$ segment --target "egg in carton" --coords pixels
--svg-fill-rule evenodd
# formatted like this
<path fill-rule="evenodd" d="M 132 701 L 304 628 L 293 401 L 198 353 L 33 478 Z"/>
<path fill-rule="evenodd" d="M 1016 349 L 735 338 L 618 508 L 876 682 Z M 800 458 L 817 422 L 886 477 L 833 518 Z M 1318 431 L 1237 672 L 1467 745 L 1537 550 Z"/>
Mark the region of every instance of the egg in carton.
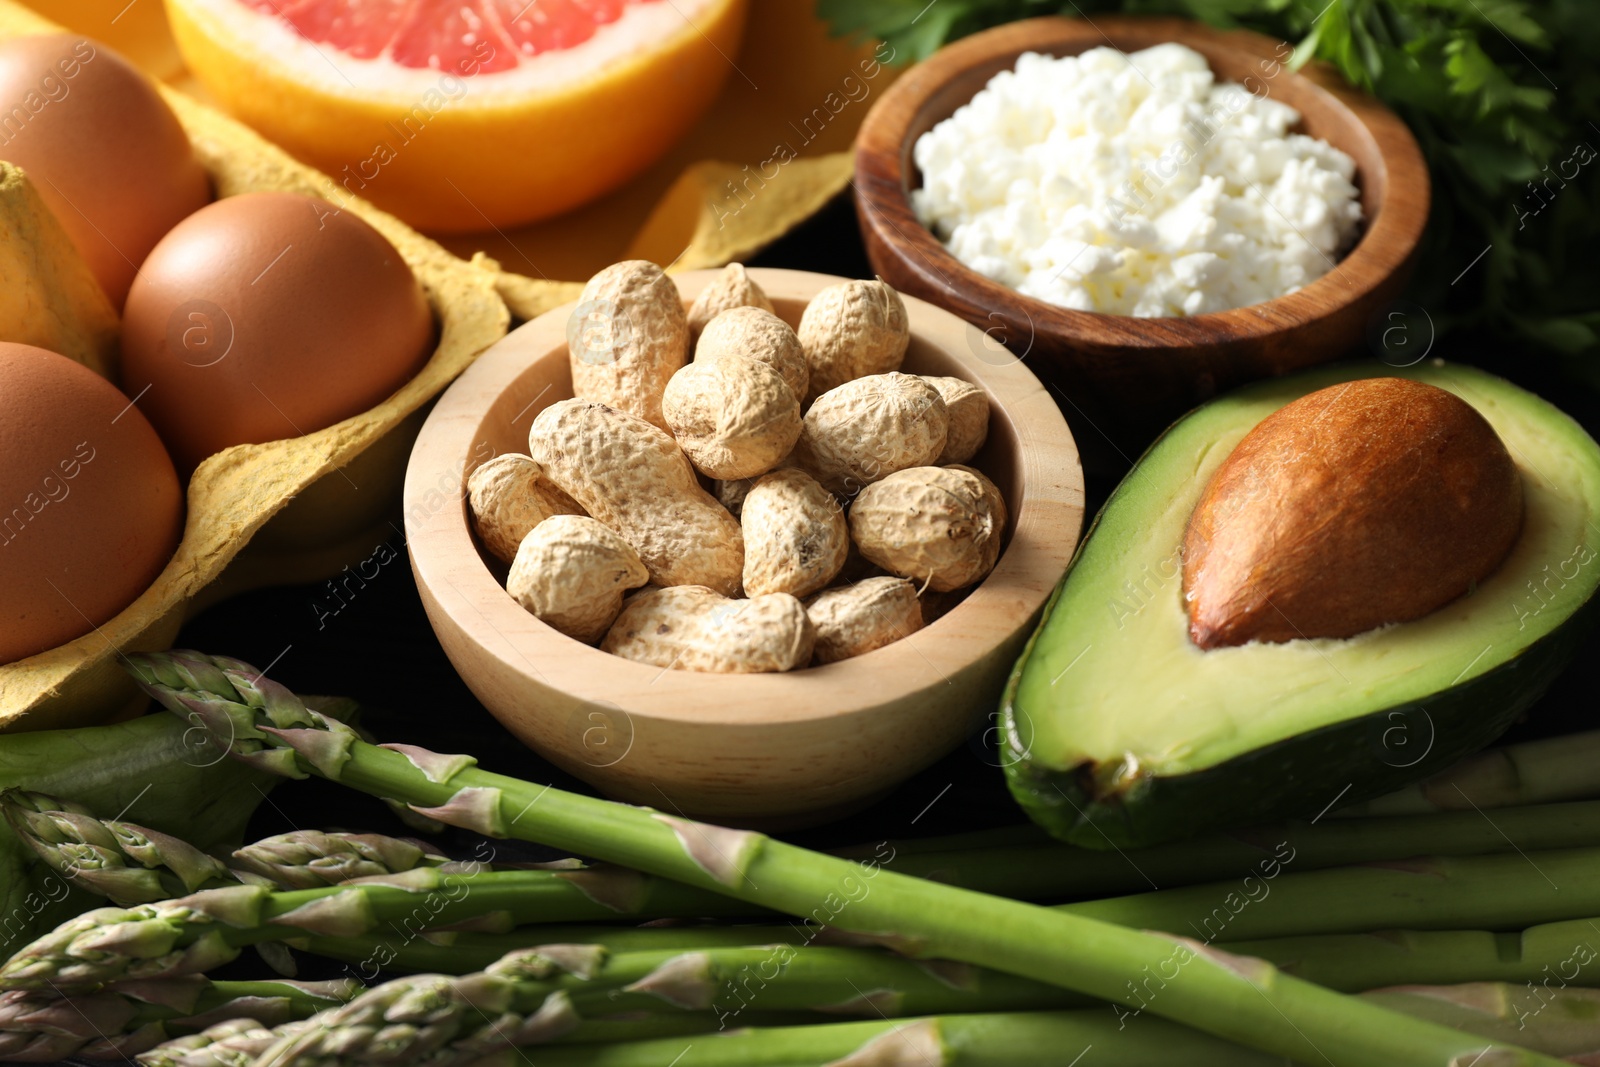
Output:
<path fill-rule="evenodd" d="M 188 483 L 185 529 L 178 549 L 154 583 L 114 618 L 79 639 L 0 668 L 0 731 L 60 728 L 102 722 L 135 712 L 145 700 L 117 664 L 122 652 L 167 648 L 187 616 L 224 597 L 267 584 L 316 581 L 366 556 L 392 532 L 389 522 L 424 405 L 507 330 L 510 318 L 493 270 L 460 260 L 404 223 L 348 193 L 327 176 L 295 160 L 239 123 L 164 86 L 161 94 L 180 121 L 219 198 L 257 191 L 291 192 L 325 199 L 367 221 L 397 249 L 424 290 L 438 329 L 436 348 L 416 375 L 388 398 L 360 414 L 301 437 L 228 448 L 201 462 Z M 115 314 L 57 222 L 17 168 L 2 167 L 0 176 L 0 338 L 54 349 L 106 375 L 114 364 L 118 323 Z M 63 32 L 61 27 L 8 0 L 0 0 L 0 37 Z"/>

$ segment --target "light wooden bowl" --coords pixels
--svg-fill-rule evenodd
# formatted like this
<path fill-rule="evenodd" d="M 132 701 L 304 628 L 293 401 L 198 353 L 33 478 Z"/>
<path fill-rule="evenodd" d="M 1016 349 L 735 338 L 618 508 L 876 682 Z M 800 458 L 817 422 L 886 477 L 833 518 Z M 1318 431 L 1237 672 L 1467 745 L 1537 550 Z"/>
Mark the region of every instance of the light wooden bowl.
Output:
<path fill-rule="evenodd" d="M 1284 67 L 1288 45 L 1249 31 L 1220 31 L 1183 19 L 1096 15 L 1093 20 L 1052 17 L 1015 22 L 959 40 L 908 71 L 879 98 L 858 133 L 855 187 L 862 232 L 873 268 L 895 287 L 951 310 L 1018 354 L 1067 398 L 1067 413 L 1092 468 L 1137 455 L 1173 418 L 1219 391 L 1251 380 L 1290 372 L 1346 355 L 1401 293 L 1412 269 L 1431 201 L 1428 173 L 1416 141 L 1402 122 L 1376 100 L 1349 87 L 1333 69 L 1316 63 L 1295 74 Z M 908 193 L 922 183 L 911 156 L 917 138 L 971 99 L 999 71 L 1012 68 L 1020 54 L 1029 50 L 1063 57 L 1104 45 L 1131 52 L 1164 42 L 1178 42 L 1203 54 L 1217 76 L 1292 106 L 1303 115 L 1301 130 L 1341 149 L 1355 159 L 1366 229 L 1358 243 L 1328 274 L 1292 294 L 1259 305 L 1185 318 L 1142 318 L 1074 311 L 1031 298 L 966 268 L 917 220 Z"/>
<path fill-rule="evenodd" d="M 466 474 L 495 454 L 526 451 L 529 426 L 542 407 L 572 395 L 564 328 L 572 305 L 546 313 L 489 350 L 444 394 L 419 435 L 406 476 L 405 517 L 410 556 L 423 602 L 445 653 L 482 703 L 520 739 L 563 768 L 618 798 L 724 822 L 779 828 L 824 821 L 869 802 L 955 746 L 994 711 L 1006 676 L 1071 556 L 1082 526 L 1083 479 L 1073 438 L 1050 396 L 1029 370 L 1015 359 L 995 366 L 973 355 L 984 350 L 981 334 L 949 313 L 908 297 L 912 338 L 904 368 L 910 372 L 961 376 L 987 389 L 992 401 L 989 442 L 974 462 L 1000 486 L 1012 515 L 1006 547 L 992 573 L 950 612 L 904 640 L 851 660 L 784 674 L 724 675 L 668 670 L 616 657 L 566 637 L 530 615 L 509 596 L 471 531 L 463 493 Z M 838 277 L 783 270 L 752 270 L 784 318 L 794 325 L 811 297 Z M 686 302 L 691 300 L 715 274 L 704 270 L 676 276 Z"/>

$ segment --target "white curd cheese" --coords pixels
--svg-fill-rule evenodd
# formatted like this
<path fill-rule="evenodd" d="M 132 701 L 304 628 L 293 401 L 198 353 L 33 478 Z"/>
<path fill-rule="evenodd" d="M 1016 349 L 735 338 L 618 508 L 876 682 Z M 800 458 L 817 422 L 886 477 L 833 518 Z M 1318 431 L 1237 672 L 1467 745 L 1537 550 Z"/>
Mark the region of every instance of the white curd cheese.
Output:
<path fill-rule="evenodd" d="M 1022 54 L 1014 70 L 998 73 L 972 100 L 919 138 L 913 152 L 923 183 L 911 196 L 917 215 L 969 268 L 1025 294 L 1068 308 L 1147 317 L 1190 315 L 1252 305 L 1292 292 L 1328 272 L 1355 237 L 1362 217 L 1351 158 L 1323 141 L 1289 132 L 1300 120 L 1298 111 L 1270 98 L 1271 80 L 1262 80 L 1255 94 L 1238 84 L 1216 82 L 1203 55 L 1178 44 L 1164 44 L 1131 54 L 1099 47 L 1072 58 Z"/>

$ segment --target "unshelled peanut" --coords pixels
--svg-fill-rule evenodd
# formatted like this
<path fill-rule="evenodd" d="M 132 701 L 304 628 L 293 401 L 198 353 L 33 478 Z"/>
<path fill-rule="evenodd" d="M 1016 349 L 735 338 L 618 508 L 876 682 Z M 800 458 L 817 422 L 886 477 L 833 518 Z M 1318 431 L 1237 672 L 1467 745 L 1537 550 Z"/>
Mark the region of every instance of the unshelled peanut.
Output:
<path fill-rule="evenodd" d="M 515 558 L 522 539 L 535 527 L 552 516 L 582 514 L 582 508 L 567 494 L 543 477 L 543 468 L 529 456 L 512 453 L 498 456 L 478 466 L 468 477 L 467 484 L 469 505 L 474 527 L 489 552 L 508 564 Z"/>
<path fill-rule="evenodd" d="M 629 599 L 600 646 L 607 652 L 665 668 L 721 673 L 755 673 L 785 671 L 806 665 L 811 659 L 816 634 L 801 602 L 788 594 L 776 593 L 735 601 L 699 585 L 647 590 Z"/>
<path fill-rule="evenodd" d="M 602 402 L 665 429 L 661 409 L 661 396 L 671 376 L 689 360 L 689 327 L 677 287 L 653 262 L 632 259 L 605 268 L 588 281 L 566 327 L 574 397 Z"/>
<path fill-rule="evenodd" d="M 923 627 L 922 610 L 915 586 L 905 579 L 894 577 L 873 577 L 848 586 L 825 590 L 806 602 L 807 612 L 817 632 L 815 655 L 818 663 L 830 663 L 860 655 L 904 638 Z"/>
<path fill-rule="evenodd" d="M 618 533 L 637 552 L 657 586 L 704 585 L 727 595 L 737 595 L 741 583 L 743 560 L 742 533 L 734 517 L 701 488 L 691 464 L 670 435 L 642 420 L 600 403 L 573 398 L 549 405 L 534 421 L 530 436 L 530 454 L 543 466 L 548 478 L 574 498 L 589 514 Z"/>
<path fill-rule="evenodd" d="M 948 429 L 948 415 L 938 389 L 916 375 L 894 372 L 855 379 L 820 396 L 806 413 L 793 456 L 794 464 L 812 474 L 828 490 L 843 497 L 853 496 L 865 486 L 900 470 L 932 464 L 944 448 Z"/>
<path fill-rule="evenodd" d="M 698 470 L 716 479 L 736 479 L 756 476 L 769 470 L 789 454 L 800 434 L 801 416 L 798 400 L 775 369 L 760 361 L 731 354 L 705 362 L 694 362 L 679 370 L 667 385 L 662 404 L 664 418 L 679 445 Z"/>
<path fill-rule="evenodd" d="M 744 589 L 750 597 L 781 591 L 802 598 L 826 586 L 844 565 L 849 547 L 849 529 L 843 512 L 835 497 L 802 470 L 782 469 L 761 477 L 743 500 L 741 519 L 745 542 Z"/>
<path fill-rule="evenodd" d="M 798 400 L 805 399 L 809 387 L 810 373 L 805 354 L 793 329 L 775 314 L 753 307 L 741 307 L 718 314 L 700 335 L 693 357 L 696 362 L 707 361 L 729 354 L 743 356 L 765 362 L 781 375 Z"/>
<path fill-rule="evenodd" d="M 945 403 L 948 415 L 948 427 L 946 445 L 934 464 L 940 466 L 967 463 L 981 450 L 987 439 L 990 411 L 988 395 L 982 388 L 964 379 L 953 377 L 925 376 L 926 380 L 938 390 Z"/>
<path fill-rule="evenodd" d="M 593 645 L 603 637 L 620 612 L 626 591 L 647 584 L 650 574 L 635 551 L 619 535 L 595 519 L 585 516 L 559 515 L 540 523 L 522 541 L 508 576 L 507 591 L 531 613 L 560 632 Z"/>
<path fill-rule="evenodd" d="M 849 518 L 852 536 L 862 555 L 891 573 L 941 592 L 969 586 L 987 574 L 997 561 L 1006 520 L 1006 507 L 997 487 L 986 477 L 970 468 L 923 466 L 900 471 L 866 487 L 852 505 Z"/>
<path fill-rule="evenodd" d="M 720 314 L 734 308 L 753 307 L 770 313 L 774 311 L 773 303 L 760 285 L 750 275 L 742 264 L 730 262 L 700 294 L 692 304 L 687 317 L 691 335 L 698 337 L 709 322 Z"/>
<path fill-rule="evenodd" d="M 910 340 L 909 320 L 905 306 L 897 291 L 881 281 L 852 280 L 829 286 L 818 293 L 805 308 L 797 333 L 809 363 L 811 377 L 809 395 L 813 398 L 856 378 L 899 370 Z"/>

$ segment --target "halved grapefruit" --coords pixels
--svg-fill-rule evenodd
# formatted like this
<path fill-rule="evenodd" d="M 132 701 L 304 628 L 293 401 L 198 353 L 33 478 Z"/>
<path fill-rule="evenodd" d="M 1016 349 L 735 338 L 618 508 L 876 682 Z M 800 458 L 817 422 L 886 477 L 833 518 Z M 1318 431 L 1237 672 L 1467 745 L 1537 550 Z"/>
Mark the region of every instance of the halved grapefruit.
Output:
<path fill-rule="evenodd" d="M 657 159 L 704 112 L 733 68 L 747 0 L 167 0 L 174 34 L 190 71 L 228 111 L 289 151 L 332 175 L 338 183 L 425 230 L 459 232 L 522 224 L 561 213 L 611 191 Z"/>

